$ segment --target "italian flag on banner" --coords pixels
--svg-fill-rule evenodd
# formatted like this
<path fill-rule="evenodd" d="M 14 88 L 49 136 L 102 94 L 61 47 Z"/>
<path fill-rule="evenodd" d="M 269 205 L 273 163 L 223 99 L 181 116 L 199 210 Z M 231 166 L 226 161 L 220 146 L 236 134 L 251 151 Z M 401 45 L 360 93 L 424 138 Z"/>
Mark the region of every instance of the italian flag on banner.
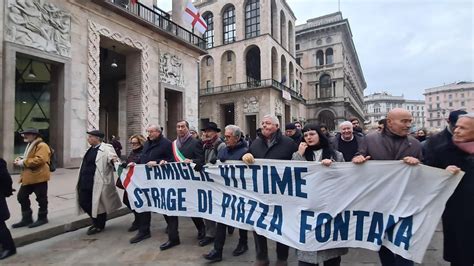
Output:
<path fill-rule="evenodd" d="M 126 189 L 128 188 L 126 187 L 130 184 L 132 176 L 133 176 L 135 168 L 135 164 L 134 163 L 130 163 L 125 169 L 121 164 L 116 164 L 117 174 L 120 179 L 121 179 L 123 187 Z"/>
<path fill-rule="evenodd" d="M 177 146 L 177 140 L 175 140 L 174 142 L 173 140 L 172 147 L 173 155 L 176 163 L 177 162 L 184 162 L 185 158 L 186 159 L 184 155 L 180 152 L 178 147 Z"/>

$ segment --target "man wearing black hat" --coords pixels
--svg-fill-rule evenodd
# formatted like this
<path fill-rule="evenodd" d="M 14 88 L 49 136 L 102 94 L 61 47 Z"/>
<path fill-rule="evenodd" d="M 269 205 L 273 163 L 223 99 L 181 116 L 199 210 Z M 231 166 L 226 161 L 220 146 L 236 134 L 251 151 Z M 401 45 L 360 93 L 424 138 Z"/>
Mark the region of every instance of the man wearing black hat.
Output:
<path fill-rule="evenodd" d="M 221 139 L 218 134 L 222 130 L 213 122 L 209 122 L 205 127 L 200 130 L 204 132 L 203 144 L 204 154 L 205 163 L 215 163 L 217 160 L 217 156 L 218 152 L 226 147 L 225 143 Z M 200 246 L 205 246 L 211 243 L 215 240 L 216 230 L 216 222 L 209 220 L 204 220 L 206 228 L 206 235 L 199 243 Z"/>
<path fill-rule="evenodd" d="M 91 235 L 99 233 L 104 230 L 107 216 L 107 214 L 121 207 L 122 204 L 117 192 L 114 179 L 114 167 L 113 163 L 118 161 L 117 155 L 112 145 L 102 142 L 104 135 L 101 131 L 93 130 L 88 132 L 87 142 L 91 145 L 84 156 L 79 173 L 79 177 L 76 190 L 77 196 L 77 203 L 80 214 L 83 210 L 92 218 L 92 226 L 88 229 L 87 234 Z"/>
<path fill-rule="evenodd" d="M 48 222 L 47 215 L 48 211 L 47 207 L 48 203 L 47 194 L 47 183 L 50 178 L 50 172 L 49 167 L 51 151 L 49 147 L 42 139 L 38 129 L 30 128 L 19 133 L 24 137 L 24 142 L 28 143 L 23 156 L 15 159 L 14 164 L 22 168 L 20 179 L 21 184 L 17 197 L 21 206 L 22 216 L 22 220 L 19 222 L 12 225 L 13 228 L 17 228 L 27 226 L 31 228 L 39 226 Z M 31 204 L 29 197 L 33 192 L 39 205 L 38 220 L 33 224 Z"/>

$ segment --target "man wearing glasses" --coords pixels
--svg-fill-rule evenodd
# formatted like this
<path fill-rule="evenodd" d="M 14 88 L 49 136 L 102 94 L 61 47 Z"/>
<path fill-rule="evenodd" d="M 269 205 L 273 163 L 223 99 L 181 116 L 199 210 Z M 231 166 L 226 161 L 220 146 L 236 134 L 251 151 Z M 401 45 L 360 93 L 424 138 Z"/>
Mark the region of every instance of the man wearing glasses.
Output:
<path fill-rule="evenodd" d="M 162 160 L 170 162 L 174 161 L 172 152 L 172 148 L 171 141 L 166 138 L 162 135 L 162 131 L 160 126 L 154 125 L 148 125 L 147 132 L 148 136 L 143 148 L 142 154 L 140 156 L 140 164 L 145 164 L 149 167 L 157 166 Z M 143 240 L 151 237 L 150 229 L 151 217 L 151 212 L 143 212 L 137 214 L 138 234 L 130 240 L 130 243 L 137 243 Z"/>

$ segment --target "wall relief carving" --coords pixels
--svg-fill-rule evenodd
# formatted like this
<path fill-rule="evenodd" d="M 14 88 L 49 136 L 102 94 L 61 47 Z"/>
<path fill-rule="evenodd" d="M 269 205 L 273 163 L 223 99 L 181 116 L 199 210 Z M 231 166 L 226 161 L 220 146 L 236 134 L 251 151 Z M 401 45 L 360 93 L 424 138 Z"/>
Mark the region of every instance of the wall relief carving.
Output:
<path fill-rule="evenodd" d="M 8 0 L 8 15 L 7 23 L 6 40 L 23 45 L 31 47 L 47 52 L 56 54 L 67 57 L 71 57 L 71 42 L 70 38 L 71 22 L 71 17 L 69 13 L 59 9 L 53 4 L 47 3 L 43 0 Z"/>
<path fill-rule="evenodd" d="M 259 111 L 259 102 L 257 98 L 253 96 L 248 98 L 244 97 L 243 101 L 244 101 L 243 107 L 244 111 L 244 113 L 258 113 Z"/>
<path fill-rule="evenodd" d="M 150 70 L 149 47 L 147 44 L 140 42 L 129 36 L 125 36 L 118 32 L 113 31 L 108 28 L 89 20 L 88 27 L 88 72 L 87 109 L 87 114 L 88 130 L 99 128 L 99 97 L 100 91 L 99 87 L 100 81 L 100 38 L 103 36 L 123 44 L 134 48 L 140 50 L 141 60 L 141 127 L 143 131 L 149 123 L 149 101 L 150 87 L 149 83 L 150 79 L 149 74 Z"/>
<path fill-rule="evenodd" d="M 275 114 L 278 115 L 282 115 L 283 113 L 283 102 L 279 99 L 275 99 Z"/>
<path fill-rule="evenodd" d="M 180 87 L 184 87 L 184 82 L 183 67 L 182 60 L 177 56 L 169 53 L 165 53 L 160 56 L 160 81 L 169 84 L 174 85 Z"/>

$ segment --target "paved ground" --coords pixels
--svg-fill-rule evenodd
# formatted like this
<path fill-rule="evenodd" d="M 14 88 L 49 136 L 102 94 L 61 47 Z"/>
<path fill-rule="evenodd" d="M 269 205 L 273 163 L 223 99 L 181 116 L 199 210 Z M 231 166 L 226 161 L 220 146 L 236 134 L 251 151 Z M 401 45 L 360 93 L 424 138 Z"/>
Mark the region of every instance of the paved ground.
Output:
<path fill-rule="evenodd" d="M 58 169 L 54 174 L 49 184 L 50 224 L 33 229 L 10 229 L 17 243 L 32 243 L 19 248 L 17 255 L 0 263 L 10 265 L 44 265 L 48 264 L 59 265 L 88 264 L 117 265 L 127 265 L 131 264 L 148 265 L 201 265 L 207 263 L 200 255 L 209 251 L 210 247 L 198 247 L 196 237 L 196 231 L 190 219 L 186 218 L 180 219 L 180 232 L 182 245 L 163 252 L 159 251 L 159 245 L 167 239 L 164 233 L 165 225 L 162 215 L 154 214 L 152 224 L 152 238 L 131 246 L 127 241 L 135 234 L 126 232 L 131 222 L 132 216 L 128 215 L 110 220 L 105 231 L 95 236 L 89 236 L 85 234 L 88 221 L 87 216 L 76 216 L 74 206 L 75 198 L 74 189 L 77 178 L 77 170 Z M 254 248 L 252 234 L 249 234 L 249 245 L 250 251 L 239 257 L 233 257 L 231 253 L 238 241 L 238 231 L 229 237 L 224 250 L 224 261 L 215 265 L 251 265 L 254 260 Z M 438 228 L 426 253 L 423 265 L 449 265 L 442 260 L 442 228 Z M 343 257 L 343 265 L 379 265 L 377 254 L 368 250 L 352 249 L 349 254 Z M 8 201 L 13 217 L 7 222 L 10 225 L 20 219 L 19 205 L 12 196 Z M 275 261 L 274 242 L 269 242 L 269 249 L 272 261 Z M 294 249 L 290 253 L 289 265 L 297 265 Z M 37 210 L 36 203 L 32 197 L 35 215 Z M 67 232 L 78 228 L 83 228 L 76 231 Z M 13 176 L 16 181 L 19 176 Z M 47 240 L 36 242 L 43 239 Z"/>

